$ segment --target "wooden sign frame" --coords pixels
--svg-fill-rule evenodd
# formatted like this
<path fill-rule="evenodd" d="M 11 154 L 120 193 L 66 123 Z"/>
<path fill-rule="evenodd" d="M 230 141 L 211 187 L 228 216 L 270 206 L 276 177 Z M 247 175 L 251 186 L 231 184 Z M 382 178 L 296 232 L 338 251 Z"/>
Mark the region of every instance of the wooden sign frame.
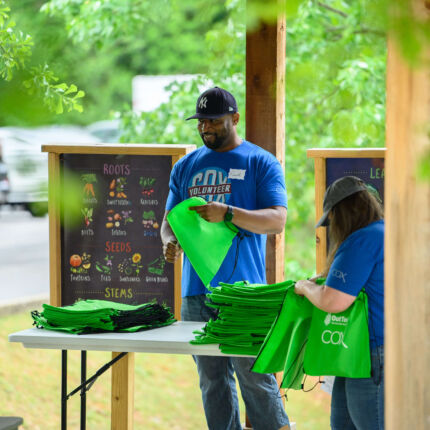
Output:
<path fill-rule="evenodd" d="M 171 157 L 172 167 L 180 158 L 196 149 L 195 145 L 130 144 L 98 144 L 76 145 L 42 145 L 42 151 L 48 153 L 48 196 L 50 251 L 50 305 L 62 306 L 61 291 L 61 261 L 61 200 L 58 195 L 61 176 L 61 154 L 132 155 L 151 155 L 155 156 L 166 155 Z M 129 353 L 112 367 L 111 388 L 111 429 L 120 430 L 133 430 L 134 392 L 134 353 Z M 182 258 L 174 264 L 174 314 L 176 319 L 180 320 Z M 113 352 L 112 358 L 116 357 L 120 352 Z"/>
<path fill-rule="evenodd" d="M 52 145 L 42 145 L 42 151 L 48 153 L 49 189 L 49 199 L 48 203 L 49 215 L 50 255 L 50 303 L 55 306 L 63 306 L 61 294 L 61 280 L 62 276 L 61 257 L 61 231 L 60 200 L 58 197 L 58 187 L 61 177 L 61 168 L 60 163 L 61 155 L 66 154 L 72 154 L 117 155 L 139 155 L 160 156 L 158 155 L 170 156 L 172 161 L 172 167 L 183 156 L 195 149 L 195 145 L 167 145 L 145 144 L 98 144 L 76 145 Z M 173 311 L 175 318 L 180 319 L 181 289 L 181 260 L 174 264 L 174 299 L 175 305 Z"/>
<path fill-rule="evenodd" d="M 366 158 L 370 159 L 381 158 L 385 159 L 386 148 L 362 148 L 356 149 L 340 148 L 342 149 L 335 148 L 329 149 L 307 149 L 307 158 L 314 158 L 315 180 L 315 213 L 317 222 L 323 214 L 323 203 L 324 195 L 327 185 L 327 159 L 338 158 Z M 316 274 L 321 273 L 325 267 L 327 255 L 327 231 L 326 227 L 320 227 L 316 229 Z"/>

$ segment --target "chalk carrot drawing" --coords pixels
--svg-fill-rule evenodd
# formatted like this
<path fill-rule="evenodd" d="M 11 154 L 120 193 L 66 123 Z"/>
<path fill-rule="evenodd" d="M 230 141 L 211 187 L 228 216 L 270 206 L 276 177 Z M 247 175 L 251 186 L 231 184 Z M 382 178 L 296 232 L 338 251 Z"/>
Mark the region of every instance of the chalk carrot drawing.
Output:
<path fill-rule="evenodd" d="M 90 196 L 95 197 L 94 187 L 94 183 L 97 183 L 97 179 L 96 175 L 91 173 L 86 173 L 88 174 L 82 174 L 81 177 L 82 181 L 85 183 L 83 191 L 86 196 Z"/>

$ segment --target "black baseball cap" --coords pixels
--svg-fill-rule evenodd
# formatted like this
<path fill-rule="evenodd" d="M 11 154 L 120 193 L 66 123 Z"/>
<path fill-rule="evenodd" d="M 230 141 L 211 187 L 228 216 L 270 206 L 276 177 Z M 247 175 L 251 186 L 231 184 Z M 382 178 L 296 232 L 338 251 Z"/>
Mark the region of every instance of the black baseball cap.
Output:
<path fill-rule="evenodd" d="M 186 119 L 186 120 L 195 119 L 215 119 L 227 114 L 232 114 L 238 112 L 236 100 L 230 92 L 218 87 L 214 87 L 207 90 L 200 95 L 196 104 L 196 114 Z"/>
<path fill-rule="evenodd" d="M 315 227 L 317 228 L 321 226 L 328 226 L 329 222 L 328 217 L 329 213 L 335 205 L 347 197 L 360 191 L 366 191 L 367 189 L 366 185 L 360 178 L 353 176 L 345 176 L 338 179 L 329 186 L 325 192 L 323 206 L 323 214 Z"/>

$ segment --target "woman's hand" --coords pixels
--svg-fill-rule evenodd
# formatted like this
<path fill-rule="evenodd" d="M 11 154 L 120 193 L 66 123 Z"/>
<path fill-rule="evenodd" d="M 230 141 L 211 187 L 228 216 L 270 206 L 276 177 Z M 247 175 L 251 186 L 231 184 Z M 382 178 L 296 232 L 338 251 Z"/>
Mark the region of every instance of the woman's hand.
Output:
<path fill-rule="evenodd" d="M 306 288 L 313 285 L 316 285 L 313 281 L 309 280 L 300 280 L 295 283 L 295 285 L 294 290 L 297 295 L 304 296 L 306 291 Z"/>
<path fill-rule="evenodd" d="M 301 296 L 305 296 L 313 305 L 326 312 L 337 313 L 345 310 L 353 303 L 356 298 L 355 296 L 348 294 L 325 285 L 319 285 L 310 280 L 301 280 L 296 282 L 295 287 L 295 293 Z"/>

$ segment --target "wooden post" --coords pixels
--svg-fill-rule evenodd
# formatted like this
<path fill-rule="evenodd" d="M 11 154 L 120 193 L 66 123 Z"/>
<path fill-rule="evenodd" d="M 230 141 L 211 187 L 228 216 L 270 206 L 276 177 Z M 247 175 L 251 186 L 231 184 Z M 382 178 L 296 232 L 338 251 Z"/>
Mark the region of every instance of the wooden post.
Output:
<path fill-rule="evenodd" d="M 421 180 L 417 176 L 417 164 L 422 157 L 430 152 L 430 69 L 428 61 L 430 50 L 428 46 L 425 54 L 427 59 L 426 67 L 411 69 L 402 58 L 393 40 L 388 42 L 386 141 L 387 146 L 385 196 L 386 206 L 385 275 L 385 403 L 386 428 L 392 430 L 408 429 L 423 430 L 430 427 L 430 375 L 429 371 L 430 355 L 429 329 L 430 322 L 430 182 Z M 426 13 L 423 0 L 413 2 L 424 18 Z"/>
<path fill-rule="evenodd" d="M 134 396 L 134 373 L 135 353 L 129 353 L 124 357 L 122 358 L 112 366 L 112 380 L 111 403 L 111 430 L 133 430 Z M 112 352 L 112 360 L 121 353 L 118 352 Z"/>
<path fill-rule="evenodd" d="M 285 17 L 279 17 L 275 25 L 262 23 L 256 31 L 247 33 L 246 40 L 246 139 L 274 154 L 284 168 L 285 160 L 285 58 L 286 44 Z M 268 283 L 282 282 L 284 278 L 284 232 L 276 235 L 268 235 L 266 249 L 266 274 Z M 246 428 L 252 428 L 247 415 L 246 416 Z M 281 375 L 276 375 L 279 384 L 282 380 Z"/>
<path fill-rule="evenodd" d="M 53 153 L 48 153 L 48 172 L 49 178 L 48 193 L 49 229 L 50 281 L 50 304 L 54 306 L 61 306 L 61 242 L 60 205 L 59 201 L 60 191 L 60 159 L 59 154 Z"/>
<path fill-rule="evenodd" d="M 246 139 L 274 154 L 283 167 L 285 160 L 285 51 L 286 47 L 285 26 L 285 17 L 279 17 L 275 25 L 262 24 L 255 32 L 247 33 L 246 44 Z M 269 235 L 267 243 L 266 271 L 268 283 L 281 282 L 284 278 L 284 233 L 276 235 Z"/>
<path fill-rule="evenodd" d="M 323 214 L 323 204 L 326 185 L 326 167 L 324 158 L 314 158 L 315 172 L 315 213 L 316 217 L 315 220 L 317 223 Z M 327 254 L 327 227 L 320 227 L 316 229 L 316 274 L 320 274 L 325 269 Z"/>

